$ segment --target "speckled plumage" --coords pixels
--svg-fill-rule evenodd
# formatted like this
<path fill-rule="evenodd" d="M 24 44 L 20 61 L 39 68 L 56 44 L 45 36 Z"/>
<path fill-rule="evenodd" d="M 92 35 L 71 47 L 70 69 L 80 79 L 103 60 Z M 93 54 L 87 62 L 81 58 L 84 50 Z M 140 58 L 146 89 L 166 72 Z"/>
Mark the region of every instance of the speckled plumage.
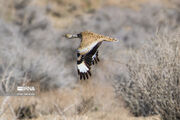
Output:
<path fill-rule="evenodd" d="M 116 39 L 101 35 L 92 32 L 86 31 L 85 31 L 78 34 L 73 35 L 71 34 L 66 34 L 65 36 L 70 39 L 73 38 L 80 38 L 81 40 L 80 46 L 79 47 L 77 51 L 77 65 L 78 73 L 80 77 L 80 79 L 88 79 L 91 75 L 90 68 L 91 70 L 91 65 L 97 64 L 100 61 L 98 57 L 98 49 L 102 42 L 105 41 L 112 42 L 117 41 Z"/>
<path fill-rule="evenodd" d="M 81 40 L 80 47 L 79 45 L 78 51 L 80 51 L 85 48 L 86 48 L 94 43 L 96 43 L 104 41 L 110 41 L 108 42 L 118 41 L 116 39 L 112 38 L 111 38 L 107 36 L 100 35 L 92 32 L 86 31 L 82 32 L 81 33 L 82 37 Z M 86 52 L 89 52 L 91 48 L 89 49 L 85 52 L 80 53 L 82 54 L 86 54 Z"/>

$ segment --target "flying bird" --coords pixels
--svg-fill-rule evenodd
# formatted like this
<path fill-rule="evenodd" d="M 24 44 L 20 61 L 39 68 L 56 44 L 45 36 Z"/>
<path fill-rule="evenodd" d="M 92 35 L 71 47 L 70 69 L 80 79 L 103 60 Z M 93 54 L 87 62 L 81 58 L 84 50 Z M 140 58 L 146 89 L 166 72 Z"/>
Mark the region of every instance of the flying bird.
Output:
<path fill-rule="evenodd" d="M 77 67 L 78 75 L 80 76 L 80 80 L 83 79 L 88 79 L 91 75 L 91 65 L 97 64 L 100 61 L 98 57 L 98 49 L 99 47 L 102 43 L 104 41 L 112 42 L 117 41 L 116 39 L 108 37 L 109 36 L 100 35 L 92 32 L 86 31 L 85 31 L 78 34 L 66 34 L 65 37 L 70 39 L 75 38 L 80 38 L 81 40 L 80 46 L 79 47 L 77 51 Z"/>

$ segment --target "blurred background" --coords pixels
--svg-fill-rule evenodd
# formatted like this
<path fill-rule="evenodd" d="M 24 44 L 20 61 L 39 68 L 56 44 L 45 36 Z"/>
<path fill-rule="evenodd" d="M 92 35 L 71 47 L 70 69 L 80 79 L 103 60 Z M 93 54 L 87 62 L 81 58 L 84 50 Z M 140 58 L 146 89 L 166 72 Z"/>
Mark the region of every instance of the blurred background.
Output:
<path fill-rule="evenodd" d="M 1 93 L 8 93 L 15 86 L 27 84 L 38 86 L 40 91 L 39 95 L 37 97 L 33 97 L 27 102 L 29 98 L 17 97 L 13 98 L 14 102 L 14 105 L 8 105 L 12 99 L 11 97 L 1 97 L 2 108 L 7 108 L 6 113 L 1 109 L 0 119 L 7 120 L 13 118 L 17 118 L 18 115 L 23 114 L 22 104 L 31 106 L 26 108 L 30 111 L 28 116 L 18 118 L 36 118 L 53 114 L 60 116 L 59 119 L 65 119 L 68 115 L 72 116 L 76 114 L 79 109 L 79 113 L 86 113 L 86 110 L 82 112 L 81 107 L 77 107 L 79 104 L 88 104 L 87 109 L 92 106 L 91 99 L 96 98 L 95 104 L 99 107 L 90 108 L 94 110 L 101 109 L 103 112 L 110 109 L 109 107 L 116 103 L 113 86 L 117 82 L 125 80 L 129 78 L 126 68 L 126 64 L 130 57 L 129 53 L 140 49 L 144 43 L 146 43 L 159 32 L 164 31 L 169 32 L 174 32 L 178 30 L 180 26 L 180 0 L 0 0 L 0 82 Z M 85 30 L 87 30 L 119 39 L 119 43 L 106 43 L 104 42 L 99 51 L 101 63 L 92 68 L 92 78 L 88 80 L 92 83 L 82 83 L 79 87 L 79 78 L 76 69 L 76 50 L 79 46 L 80 40 L 71 40 L 64 38 L 64 34 L 69 33 L 77 34 Z M 65 114 L 65 109 L 71 102 L 64 103 L 60 101 L 76 98 L 78 102 L 72 102 L 76 107 L 73 108 L 75 110 Z M 108 91 L 103 104 L 99 106 L 98 101 L 102 102 L 100 98 L 104 95 L 104 90 Z M 87 120 L 92 117 L 83 116 L 75 118 L 68 118 L 74 120 L 78 119 Z M 34 116 L 32 114 L 31 108 L 35 109 L 33 106 L 36 106 L 36 112 Z M 55 103 L 55 100 L 62 107 L 57 106 L 56 104 L 49 108 L 51 106 L 51 102 Z M 106 117 L 98 118 L 97 116 L 97 120 L 105 119 L 109 120 L 110 118 Z M 91 92 L 87 99 L 81 96 L 87 96 L 87 92 Z M 47 98 L 51 94 L 52 101 Z M 43 103 L 48 103 L 43 109 Z M 20 105 L 18 101 L 25 101 Z M 124 115 L 126 120 L 128 120 L 128 116 Z M 60 107 L 64 112 L 61 113 Z M 123 107 L 122 111 L 126 111 Z M 105 107 L 106 104 L 110 105 Z M 94 114 L 89 116 L 95 116 Z"/>

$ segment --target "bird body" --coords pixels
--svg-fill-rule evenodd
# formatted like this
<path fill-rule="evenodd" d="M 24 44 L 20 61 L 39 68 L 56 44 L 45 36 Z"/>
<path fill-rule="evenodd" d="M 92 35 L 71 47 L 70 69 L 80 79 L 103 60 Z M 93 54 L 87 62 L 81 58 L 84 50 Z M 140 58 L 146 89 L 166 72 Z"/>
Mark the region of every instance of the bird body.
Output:
<path fill-rule="evenodd" d="M 81 54 L 85 54 L 91 50 L 96 44 L 103 41 L 107 41 L 111 42 L 116 41 L 116 39 L 101 35 L 91 32 L 87 31 L 83 31 L 85 32 L 81 32 L 82 37 L 80 45 L 78 49 L 78 50 Z"/>
<path fill-rule="evenodd" d="M 101 35 L 92 32 L 86 31 L 85 31 L 76 35 L 68 34 L 65 35 L 67 39 L 68 38 L 80 38 L 81 40 L 80 46 L 79 47 L 77 51 L 77 64 L 78 74 L 80 75 L 80 79 L 82 79 L 83 78 L 84 80 L 89 78 L 89 76 L 91 76 L 90 68 L 91 70 L 91 65 L 99 62 L 98 53 L 98 49 L 102 42 L 105 41 L 112 42 L 117 41 L 116 39 Z"/>

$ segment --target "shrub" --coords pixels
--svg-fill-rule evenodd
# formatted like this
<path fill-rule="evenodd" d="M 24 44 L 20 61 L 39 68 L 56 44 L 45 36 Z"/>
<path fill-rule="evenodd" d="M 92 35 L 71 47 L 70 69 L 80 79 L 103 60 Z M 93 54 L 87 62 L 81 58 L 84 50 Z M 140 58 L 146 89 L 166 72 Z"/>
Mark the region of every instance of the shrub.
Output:
<path fill-rule="evenodd" d="M 165 35 L 159 34 L 154 38 L 147 44 L 141 49 L 137 50 L 135 54 L 134 53 L 129 62 L 127 66 L 129 73 L 130 80 L 127 80 L 123 82 L 118 82 L 119 84 L 117 89 L 132 113 L 136 116 L 145 116 L 157 114 L 160 114 L 163 120 L 175 120 L 180 119 L 180 85 L 179 81 L 180 77 L 180 39 L 179 35 L 175 34 L 169 35 L 170 34 Z"/>

